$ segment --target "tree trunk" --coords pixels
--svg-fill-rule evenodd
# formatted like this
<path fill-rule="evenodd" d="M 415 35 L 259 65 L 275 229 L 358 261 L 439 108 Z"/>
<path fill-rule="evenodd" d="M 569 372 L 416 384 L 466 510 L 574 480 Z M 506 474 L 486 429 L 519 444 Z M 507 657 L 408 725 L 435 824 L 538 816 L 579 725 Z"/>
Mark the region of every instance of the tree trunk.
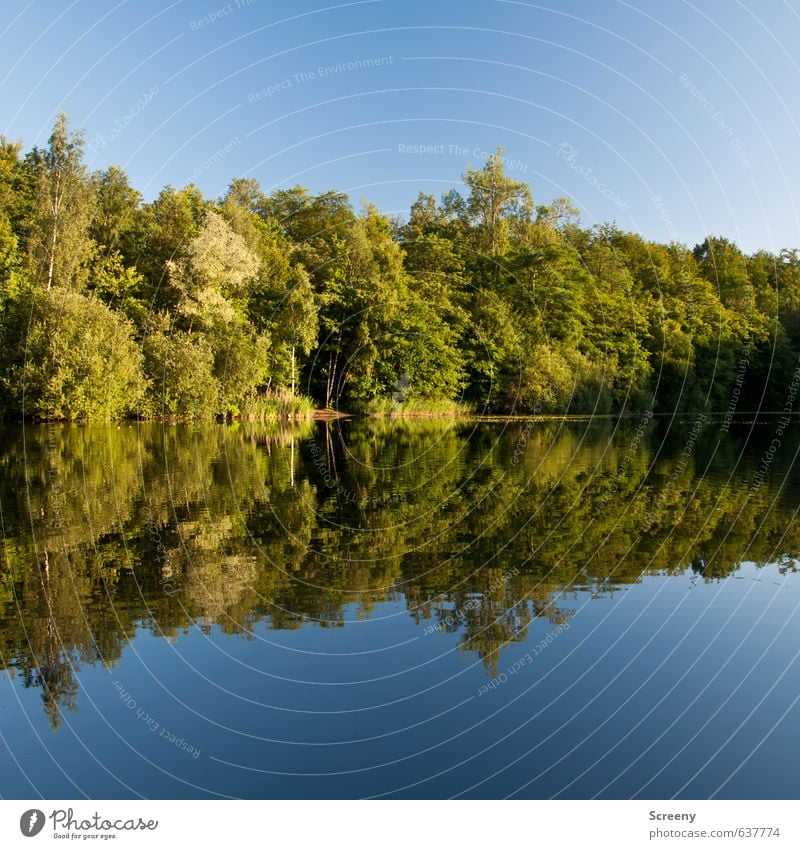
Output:
<path fill-rule="evenodd" d="M 333 361 L 333 371 L 331 377 L 331 389 L 335 392 L 336 375 L 338 364 L 339 351 L 338 347 Z M 338 404 L 338 394 L 337 396 L 337 406 Z M 330 404 L 327 405 L 330 406 Z"/>
<path fill-rule="evenodd" d="M 333 355 L 331 351 L 329 351 L 329 363 L 328 372 L 326 378 L 325 407 L 327 410 L 330 406 L 331 378 Z"/>
<path fill-rule="evenodd" d="M 51 242 L 49 253 L 48 270 L 47 291 L 50 291 L 52 285 L 54 273 L 54 262 L 57 243 L 58 224 L 59 220 L 60 204 L 59 191 L 60 193 L 60 178 L 57 174 L 55 182 L 55 191 L 53 203 L 53 216 Z"/>

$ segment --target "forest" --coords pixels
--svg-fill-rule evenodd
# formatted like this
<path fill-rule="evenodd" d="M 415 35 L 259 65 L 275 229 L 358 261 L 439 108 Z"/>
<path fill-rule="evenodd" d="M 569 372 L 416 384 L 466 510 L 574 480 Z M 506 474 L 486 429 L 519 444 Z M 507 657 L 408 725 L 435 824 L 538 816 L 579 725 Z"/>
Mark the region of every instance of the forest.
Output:
<path fill-rule="evenodd" d="M 438 199 L 422 192 L 406 216 L 391 218 L 366 201 L 355 211 L 347 195 L 333 190 L 315 196 L 299 185 L 264 193 L 255 179 L 234 178 L 221 199 L 206 199 L 197 186 L 167 187 L 147 203 L 118 166 L 91 172 L 84 163 L 84 137 L 60 114 L 46 147 L 23 151 L 23 143 L 0 137 L 0 401 L 6 417 L 38 420 L 302 418 L 321 408 L 355 412 L 605 414 L 644 410 L 725 413 L 734 404 L 741 411 L 782 410 L 800 352 L 800 254 L 797 249 L 746 255 L 730 240 L 712 235 L 696 246 L 656 243 L 608 224 L 585 228 L 569 198 L 536 205 L 529 186 L 504 173 L 502 150 L 463 174 L 464 192 L 451 190 Z"/>

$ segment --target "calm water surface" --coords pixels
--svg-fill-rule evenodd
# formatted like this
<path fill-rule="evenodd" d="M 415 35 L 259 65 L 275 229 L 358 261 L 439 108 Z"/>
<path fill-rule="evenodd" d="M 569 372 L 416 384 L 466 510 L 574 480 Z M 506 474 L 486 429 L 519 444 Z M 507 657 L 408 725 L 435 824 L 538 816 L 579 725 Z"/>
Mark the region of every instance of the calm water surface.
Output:
<path fill-rule="evenodd" d="M 3 537 L 0 585 L 0 795 L 7 797 L 574 797 L 795 797 L 800 779 L 797 732 L 800 716 L 800 600 L 797 451 L 800 422 L 782 434 L 775 452 L 775 420 L 738 425 L 725 435 L 712 422 L 632 420 L 585 423 L 341 422 L 284 429 L 247 425 L 6 428 L 0 444 L 0 497 Z"/>

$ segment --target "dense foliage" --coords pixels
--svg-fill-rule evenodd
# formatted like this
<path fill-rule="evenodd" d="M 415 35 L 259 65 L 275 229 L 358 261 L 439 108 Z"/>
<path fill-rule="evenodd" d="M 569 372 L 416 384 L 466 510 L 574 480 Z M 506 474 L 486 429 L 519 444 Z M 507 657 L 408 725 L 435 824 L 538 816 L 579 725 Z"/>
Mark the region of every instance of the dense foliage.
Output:
<path fill-rule="evenodd" d="M 528 186 L 504 175 L 501 152 L 464 174 L 465 193 L 449 192 L 440 201 L 422 193 L 404 220 L 392 220 L 368 204 L 355 213 L 345 195 L 332 191 L 314 197 L 300 186 L 264 194 L 253 179 L 235 179 L 221 200 L 206 200 L 196 186 L 165 189 L 147 204 L 118 166 L 90 174 L 83 163 L 83 140 L 59 115 L 47 148 L 22 153 L 22 144 L 0 139 L 0 398 L 7 413 L 39 418 L 112 419 L 128 415 L 202 418 L 307 409 L 294 400 L 305 394 L 321 407 L 385 409 L 399 403 L 426 410 L 471 408 L 494 412 L 614 412 L 645 408 L 726 411 L 734 400 L 740 409 L 782 409 L 800 351 L 800 252 L 743 254 L 731 241 L 712 236 L 696 247 L 658 244 L 610 226 L 582 228 L 568 200 L 535 206 Z"/>

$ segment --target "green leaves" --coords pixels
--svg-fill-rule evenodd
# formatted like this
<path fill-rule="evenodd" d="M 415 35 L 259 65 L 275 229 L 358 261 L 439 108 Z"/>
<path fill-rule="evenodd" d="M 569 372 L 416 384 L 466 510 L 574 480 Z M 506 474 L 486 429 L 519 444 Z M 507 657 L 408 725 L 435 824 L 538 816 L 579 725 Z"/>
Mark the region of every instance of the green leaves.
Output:
<path fill-rule="evenodd" d="M 22 158 L 22 144 L 0 139 L 0 301 L 3 339 L 0 378 L 8 411 L 20 415 L 25 384 L 25 412 L 37 415 L 104 418 L 128 414 L 148 384 L 143 415 L 202 417 L 238 415 L 262 396 L 292 398 L 301 386 L 318 406 L 344 408 L 465 403 L 488 412 L 592 412 L 655 408 L 665 410 L 727 409 L 734 381 L 743 404 L 777 403 L 800 350 L 800 253 L 744 255 L 731 241 L 712 235 L 695 248 L 651 243 L 612 224 L 583 229 L 569 198 L 534 207 L 529 186 L 504 173 L 502 149 L 464 174 L 465 196 L 452 189 L 439 200 L 420 193 L 405 222 L 388 217 L 366 202 L 356 215 L 346 194 L 333 190 L 315 196 L 299 185 L 265 194 L 253 178 L 236 178 L 219 203 L 207 200 L 196 186 L 166 187 L 146 205 L 117 165 L 89 175 L 83 163 L 83 137 L 60 115 L 45 149 L 34 149 Z M 111 371 L 110 384 L 100 368 L 104 360 Z M 739 377 L 744 346 L 749 362 Z M 75 295 L 44 296 L 57 290 Z"/>
<path fill-rule="evenodd" d="M 21 295 L 16 306 L 18 315 L 29 318 L 26 335 L 17 337 L 16 344 L 9 346 L 4 372 L 4 383 L 18 410 L 29 417 L 44 419 L 79 419 L 112 420 L 135 412 L 145 389 L 142 367 L 142 354 L 133 339 L 133 328 L 127 320 L 104 305 L 95 298 L 60 288 L 50 290 L 30 289 Z"/>

